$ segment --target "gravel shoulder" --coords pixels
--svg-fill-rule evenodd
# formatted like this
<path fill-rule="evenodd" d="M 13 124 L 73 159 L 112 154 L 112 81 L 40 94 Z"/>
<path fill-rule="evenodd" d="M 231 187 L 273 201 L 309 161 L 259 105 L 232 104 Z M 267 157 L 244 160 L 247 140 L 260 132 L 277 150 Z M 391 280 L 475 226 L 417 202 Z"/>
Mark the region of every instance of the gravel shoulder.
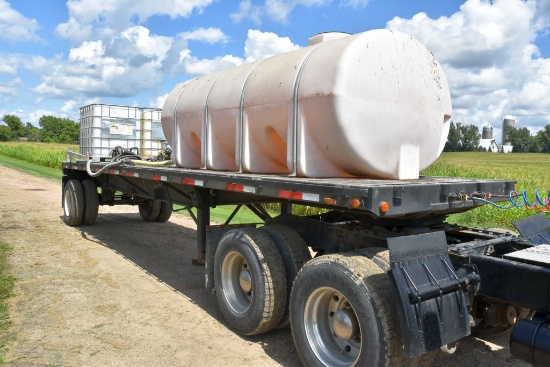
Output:
<path fill-rule="evenodd" d="M 13 325 L 11 332 L 14 340 L 6 357 L 9 366 L 280 366 L 301 366 L 288 328 L 253 337 L 241 337 L 227 328 L 213 296 L 205 294 L 203 269 L 190 265 L 195 253 L 196 228 L 191 219 L 175 214 L 167 223 L 146 223 L 141 221 L 136 206 L 101 207 L 96 225 L 70 228 L 61 221 L 61 184 L 0 166 L 0 239 L 13 245 L 12 272 L 17 279 L 14 298 L 10 302 Z M 436 362 L 436 366 L 528 366 L 510 358 L 507 335 L 485 341 L 471 337 L 461 340 L 458 351 L 452 356 L 440 356 Z"/>

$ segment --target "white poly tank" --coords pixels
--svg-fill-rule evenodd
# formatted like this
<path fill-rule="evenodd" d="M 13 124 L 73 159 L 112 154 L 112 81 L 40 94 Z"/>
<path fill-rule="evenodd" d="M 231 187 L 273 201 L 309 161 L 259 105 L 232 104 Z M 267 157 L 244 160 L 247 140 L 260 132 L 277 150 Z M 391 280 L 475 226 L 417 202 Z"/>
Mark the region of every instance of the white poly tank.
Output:
<path fill-rule="evenodd" d="M 419 172 L 433 163 L 442 152 L 448 133 L 451 115 L 451 104 L 448 84 L 441 67 L 431 52 L 409 35 L 389 30 L 377 30 L 349 36 L 341 33 L 334 37 L 319 37 L 308 47 L 185 82 L 176 87 L 166 100 L 162 113 L 163 130 L 167 140 L 172 144 L 175 163 L 179 167 L 295 175 L 303 177 L 365 177 L 399 179 L 418 179 Z"/>

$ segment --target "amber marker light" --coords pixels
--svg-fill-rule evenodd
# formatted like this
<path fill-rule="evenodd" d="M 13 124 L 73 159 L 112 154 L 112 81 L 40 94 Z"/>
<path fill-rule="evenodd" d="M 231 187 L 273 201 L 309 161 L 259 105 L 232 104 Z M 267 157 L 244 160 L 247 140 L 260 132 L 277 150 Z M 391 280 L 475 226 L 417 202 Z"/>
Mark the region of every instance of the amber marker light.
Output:
<path fill-rule="evenodd" d="M 351 204 L 352 208 L 359 208 L 361 205 L 361 203 L 359 199 L 355 198 L 353 200 L 352 198 Z"/>
<path fill-rule="evenodd" d="M 379 204 L 379 209 L 380 213 L 385 213 L 389 211 L 389 204 L 387 202 L 383 201 Z"/>
<path fill-rule="evenodd" d="M 336 199 L 334 198 L 324 198 L 324 203 L 331 205 L 336 205 Z"/>

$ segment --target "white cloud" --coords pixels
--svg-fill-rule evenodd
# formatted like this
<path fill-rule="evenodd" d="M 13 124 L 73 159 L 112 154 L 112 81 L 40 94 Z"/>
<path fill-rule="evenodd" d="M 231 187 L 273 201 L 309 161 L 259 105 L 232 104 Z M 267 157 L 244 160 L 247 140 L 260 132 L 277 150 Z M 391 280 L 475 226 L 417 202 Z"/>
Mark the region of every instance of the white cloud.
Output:
<path fill-rule="evenodd" d="M 81 60 L 83 61 L 92 60 L 103 56 L 105 51 L 101 40 L 96 41 L 84 42 L 80 47 L 70 49 L 68 58 L 71 60 Z"/>
<path fill-rule="evenodd" d="M 62 113 L 69 114 L 77 114 L 75 113 L 79 111 L 79 101 L 73 100 L 66 100 L 60 110 Z"/>
<path fill-rule="evenodd" d="M 117 34 L 121 31 L 132 26 L 135 22 L 142 23 L 154 16 L 168 16 L 173 19 L 182 17 L 186 18 L 195 12 L 200 12 L 214 1 L 212 0 L 160 0 L 156 1 L 144 0 L 68 0 L 67 5 L 69 13 L 69 19 L 64 23 L 58 25 L 56 31 L 59 37 L 77 41 L 81 41 L 90 36 L 94 30 L 92 26 L 97 28 L 97 35 L 104 37 Z"/>
<path fill-rule="evenodd" d="M 249 18 L 255 25 L 260 25 L 261 23 L 262 8 L 256 5 L 252 5 L 251 0 L 242 0 L 239 4 L 238 10 L 236 12 L 229 14 L 233 22 L 238 23 L 244 19 Z"/>
<path fill-rule="evenodd" d="M 387 28 L 404 32 L 416 38 L 430 49 L 442 64 L 448 78 L 453 98 L 454 120 L 480 125 L 487 121 L 494 125 L 499 124 L 504 115 L 516 113 L 524 123 L 539 126 L 550 123 L 550 98 L 546 98 L 550 92 L 550 59 L 543 59 L 534 43 L 539 32 L 544 31 L 536 1 L 506 0 L 483 1 L 479 0 L 468 0 L 460 7 L 460 11 L 449 16 L 431 20 L 425 13 L 418 13 L 410 19 L 396 17 L 387 23 Z M 532 111 L 539 111 L 535 116 Z"/>
<path fill-rule="evenodd" d="M 90 38 L 92 33 L 92 28 L 91 24 L 82 23 L 78 22 L 75 18 L 71 17 L 66 23 L 59 24 L 56 28 L 56 32 L 59 37 L 65 39 L 70 39 L 74 41 L 82 41 Z"/>
<path fill-rule="evenodd" d="M 164 80 L 166 69 L 170 69 L 171 65 L 165 65 L 166 58 L 174 47 L 183 47 L 185 43 L 174 42 L 173 38 L 151 34 L 147 28 L 140 26 L 134 26 L 124 30 L 114 37 L 104 41 L 100 40 L 83 42 L 77 47 L 70 49 L 67 59 L 63 60 L 58 57 L 48 61 L 42 76 L 42 82 L 32 90 L 38 94 L 59 96 L 72 98 L 76 94 L 80 96 L 105 96 L 128 97 L 157 86 Z"/>
<path fill-rule="evenodd" d="M 9 97 L 14 97 L 18 96 L 18 89 L 22 84 L 22 80 L 18 77 L 16 78 L 6 82 L 0 82 L 0 95 L 11 96 Z"/>
<path fill-rule="evenodd" d="M 39 119 L 44 116 L 56 116 L 55 112 L 47 110 L 42 109 L 38 109 L 33 112 L 29 113 L 29 122 L 33 123 L 34 125 L 38 126 Z"/>
<path fill-rule="evenodd" d="M 231 55 L 227 55 L 222 57 L 217 57 L 213 59 L 202 59 L 200 60 L 190 56 L 184 58 L 183 62 L 184 72 L 187 74 L 195 76 L 199 76 L 211 74 L 218 71 L 234 67 L 239 65 L 243 63 L 242 59 Z"/>
<path fill-rule="evenodd" d="M 162 108 L 164 104 L 167 97 L 168 97 L 169 93 L 167 93 L 159 96 L 153 100 L 149 102 L 149 107 L 152 108 Z"/>
<path fill-rule="evenodd" d="M 287 37 L 282 37 L 270 32 L 262 32 L 258 30 L 254 30 L 250 29 L 247 35 L 247 39 L 245 43 L 245 53 L 246 61 L 249 62 L 262 59 L 294 50 L 299 48 L 299 46 L 295 44 Z"/>
<path fill-rule="evenodd" d="M 241 0 L 236 11 L 230 14 L 231 19 L 236 23 L 240 22 L 244 19 L 250 19 L 254 24 L 258 25 L 262 23 L 260 18 L 266 17 L 275 22 L 285 24 L 289 22 L 289 16 L 295 8 L 301 6 L 305 7 L 322 6 L 330 5 L 333 1 L 329 0 L 265 0 L 262 5 L 254 5 L 251 0 Z M 355 8 L 366 7 L 370 0 L 342 0 L 338 3 L 340 7 L 350 7 Z"/>
<path fill-rule="evenodd" d="M 366 7 L 368 5 L 369 1 L 370 0 L 343 0 L 341 1 L 340 2 L 340 7 L 363 8 Z"/>
<path fill-rule="evenodd" d="M 17 74 L 18 66 L 19 62 L 18 62 L 17 58 L 12 55 L 1 55 L 0 53 L 0 73 L 5 74 L 10 74 L 14 75 Z"/>
<path fill-rule="evenodd" d="M 209 27 L 211 28 L 199 28 L 192 31 L 184 32 L 177 35 L 182 39 L 187 41 L 188 40 L 200 41 L 212 44 L 219 42 L 223 43 L 227 42 L 228 38 L 219 28 L 215 28 Z"/>
<path fill-rule="evenodd" d="M 34 41 L 40 39 L 36 33 L 38 26 L 38 22 L 34 19 L 27 18 L 17 11 L 11 8 L 11 6 L 6 0 L 0 0 L 0 39 L 9 42 Z"/>
<path fill-rule="evenodd" d="M 264 11 L 268 17 L 273 20 L 280 23 L 287 23 L 289 14 L 293 11 L 295 7 L 299 6 L 303 6 L 308 7 L 325 5 L 329 2 L 326 0 L 265 0 Z"/>

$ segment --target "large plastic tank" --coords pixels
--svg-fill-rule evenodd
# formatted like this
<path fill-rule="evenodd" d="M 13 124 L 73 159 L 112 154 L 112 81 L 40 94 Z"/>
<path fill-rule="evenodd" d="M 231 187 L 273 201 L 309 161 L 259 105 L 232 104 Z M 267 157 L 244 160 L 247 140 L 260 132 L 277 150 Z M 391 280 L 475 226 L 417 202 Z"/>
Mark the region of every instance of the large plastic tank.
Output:
<path fill-rule="evenodd" d="M 451 104 L 448 84 L 439 63 L 425 47 L 408 35 L 390 30 L 377 30 L 349 36 L 321 37 L 330 40 L 281 55 L 185 82 L 176 87 L 168 97 L 163 108 L 162 121 L 165 136 L 172 145 L 176 164 L 182 167 L 262 173 L 287 174 L 305 177 L 370 177 L 400 179 L 414 179 L 440 155 L 446 141 L 451 117 Z"/>

